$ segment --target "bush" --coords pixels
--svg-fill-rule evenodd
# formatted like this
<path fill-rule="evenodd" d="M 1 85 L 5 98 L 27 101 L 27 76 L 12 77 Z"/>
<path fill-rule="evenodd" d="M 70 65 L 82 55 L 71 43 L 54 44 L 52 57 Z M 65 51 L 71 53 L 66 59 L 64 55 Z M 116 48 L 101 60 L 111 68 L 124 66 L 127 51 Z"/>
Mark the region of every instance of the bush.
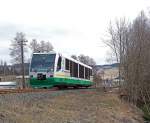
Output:
<path fill-rule="evenodd" d="M 147 104 L 143 105 L 142 109 L 144 113 L 144 116 L 143 116 L 145 120 L 146 120 L 150 121 L 150 104 Z"/>

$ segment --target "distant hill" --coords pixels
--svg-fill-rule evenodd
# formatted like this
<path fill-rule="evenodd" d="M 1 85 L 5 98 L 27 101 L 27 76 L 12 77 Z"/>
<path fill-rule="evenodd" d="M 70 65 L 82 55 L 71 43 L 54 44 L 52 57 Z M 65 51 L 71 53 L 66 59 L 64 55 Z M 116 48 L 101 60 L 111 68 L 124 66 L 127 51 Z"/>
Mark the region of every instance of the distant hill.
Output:
<path fill-rule="evenodd" d="M 94 66 L 94 69 L 98 70 L 101 69 L 110 69 L 115 68 L 119 66 L 119 63 L 115 63 L 111 64 L 99 65 Z"/>

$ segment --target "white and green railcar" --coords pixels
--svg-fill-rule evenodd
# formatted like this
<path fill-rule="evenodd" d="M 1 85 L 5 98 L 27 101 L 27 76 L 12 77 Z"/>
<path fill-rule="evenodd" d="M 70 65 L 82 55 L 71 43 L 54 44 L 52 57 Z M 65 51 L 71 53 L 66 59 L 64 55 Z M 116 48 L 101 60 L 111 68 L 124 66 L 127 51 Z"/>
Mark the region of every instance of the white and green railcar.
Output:
<path fill-rule="evenodd" d="M 36 88 L 42 88 L 61 87 L 88 87 L 93 85 L 92 78 L 92 68 L 72 58 L 67 57 L 59 53 L 57 53 L 53 51 L 52 51 L 48 53 L 33 53 L 33 54 L 30 65 L 30 73 L 29 71 L 30 78 L 29 83 L 31 87 Z"/>

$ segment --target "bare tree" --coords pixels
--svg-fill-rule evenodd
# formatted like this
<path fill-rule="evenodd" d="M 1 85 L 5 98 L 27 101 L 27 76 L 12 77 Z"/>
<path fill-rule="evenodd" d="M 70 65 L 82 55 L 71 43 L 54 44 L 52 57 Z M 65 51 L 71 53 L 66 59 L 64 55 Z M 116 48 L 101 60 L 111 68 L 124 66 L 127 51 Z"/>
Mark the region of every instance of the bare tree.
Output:
<path fill-rule="evenodd" d="M 129 25 L 126 21 L 124 17 L 123 19 L 117 20 L 114 24 L 110 23 L 110 25 L 108 31 L 110 39 L 109 40 L 105 40 L 105 43 L 111 48 L 112 52 L 116 58 L 116 62 L 120 63 L 119 64 L 119 84 L 121 87 L 120 83 L 121 85 L 121 75 L 122 77 L 121 73 L 122 71 L 121 69 L 123 68 L 122 64 L 123 64 L 126 52 L 126 44 L 128 40 L 129 36 L 128 37 L 129 33 Z"/>
<path fill-rule="evenodd" d="M 36 39 L 32 39 L 31 43 L 30 41 L 30 46 L 29 46 L 33 53 L 34 52 L 38 52 L 39 51 L 39 47 L 40 47 Z"/>
<path fill-rule="evenodd" d="M 41 41 L 40 44 L 39 50 L 40 52 L 44 52 L 45 50 L 45 48 L 46 46 L 44 41 Z"/>
<path fill-rule="evenodd" d="M 36 39 L 33 39 L 30 44 L 30 48 L 32 51 L 33 52 L 48 52 L 53 50 L 54 49 L 52 45 L 49 41 L 45 42 L 46 41 L 41 41 L 39 44 Z"/>
<path fill-rule="evenodd" d="M 86 56 L 82 54 L 78 56 L 74 55 L 71 56 L 72 58 L 81 62 L 87 65 L 94 66 L 96 65 L 96 63 L 93 58 L 88 57 L 90 56 Z"/>
<path fill-rule="evenodd" d="M 54 49 L 52 45 L 48 40 L 45 44 L 45 51 L 48 52 L 53 50 Z"/>
<path fill-rule="evenodd" d="M 2 59 L 0 62 L 0 74 L 3 75 L 4 71 L 4 63 Z"/>
<path fill-rule="evenodd" d="M 76 60 L 78 60 L 78 57 L 75 55 L 71 55 L 72 58 Z"/>
<path fill-rule="evenodd" d="M 131 23 L 129 24 L 124 21 L 124 19 L 117 21 L 115 25 L 111 25 L 109 29 L 110 39 L 111 40 L 106 40 L 106 43 L 112 50 L 116 55 L 117 60 L 120 64 L 119 68 L 120 70 L 120 75 L 124 78 L 124 82 L 122 87 L 126 90 L 128 97 L 129 101 L 135 104 L 142 104 L 146 105 L 146 109 L 150 117 L 150 110 L 147 105 L 150 101 L 150 89 L 149 91 L 150 85 L 150 81 L 149 77 L 150 73 L 149 67 L 150 69 L 150 19 L 145 16 L 144 12 L 141 12 L 139 16 Z"/>
<path fill-rule="evenodd" d="M 49 42 L 41 41 L 40 44 L 39 51 L 42 52 L 48 52 L 53 50 L 53 47 L 51 43 Z"/>
<path fill-rule="evenodd" d="M 96 63 L 93 58 L 88 57 L 90 56 L 86 56 L 82 54 L 78 56 L 79 61 L 83 63 L 91 66 L 95 66 L 96 64 Z"/>
<path fill-rule="evenodd" d="M 0 65 L 3 66 L 3 62 L 4 64 L 3 60 L 0 60 Z"/>
<path fill-rule="evenodd" d="M 112 64 L 116 62 L 116 57 L 114 53 L 112 52 L 107 52 L 106 56 L 106 60 L 105 61 L 110 64 Z"/>
<path fill-rule="evenodd" d="M 101 73 L 95 70 L 93 70 L 93 80 L 95 84 L 96 89 L 98 87 L 102 87 L 102 77 Z"/>
<path fill-rule="evenodd" d="M 10 55 L 12 59 L 12 63 L 18 64 L 16 63 L 21 63 L 21 49 L 20 45 L 21 41 L 26 41 L 25 34 L 21 32 L 20 33 L 16 33 L 16 37 L 11 41 L 11 45 L 9 49 L 10 49 Z M 25 46 L 24 48 L 24 52 L 27 52 L 27 48 Z"/>
<path fill-rule="evenodd" d="M 24 89 L 25 87 L 25 81 L 24 77 L 25 73 L 24 66 L 24 52 L 27 51 L 25 47 L 24 48 L 25 42 L 27 42 L 26 38 L 25 37 L 25 33 L 24 35 L 21 31 L 20 33 L 16 33 L 16 36 L 12 42 L 10 50 L 11 50 L 10 54 L 13 59 L 13 62 L 16 63 L 21 63 L 22 73 L 22 84 Z"/>

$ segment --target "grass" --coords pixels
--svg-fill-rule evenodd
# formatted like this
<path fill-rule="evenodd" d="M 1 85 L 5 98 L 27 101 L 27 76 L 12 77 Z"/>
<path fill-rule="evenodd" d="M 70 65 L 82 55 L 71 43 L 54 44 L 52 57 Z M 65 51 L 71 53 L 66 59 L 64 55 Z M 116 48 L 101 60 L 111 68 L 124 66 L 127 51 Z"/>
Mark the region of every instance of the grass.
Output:
<path fill-rule="evenodd" d="M 106 93 L 99 92 L 91 89 L 87 90 L 83 90 L 77 90 L 71 91 L 73 90 L 65 91 L 60 91 L 52 93 L 45 92 L 41 93 L 18 94 L 4 95 L 0 95 L 0 122 L 3 121 L 7 122 L 8 121 L 16 123 L 127 123 L 126 121 L 128 121 L 128 123 L 141 123 L 143 122 L 141 115 L 137 110 L 126 103 L 121 101 L 116 94 Z"/>

